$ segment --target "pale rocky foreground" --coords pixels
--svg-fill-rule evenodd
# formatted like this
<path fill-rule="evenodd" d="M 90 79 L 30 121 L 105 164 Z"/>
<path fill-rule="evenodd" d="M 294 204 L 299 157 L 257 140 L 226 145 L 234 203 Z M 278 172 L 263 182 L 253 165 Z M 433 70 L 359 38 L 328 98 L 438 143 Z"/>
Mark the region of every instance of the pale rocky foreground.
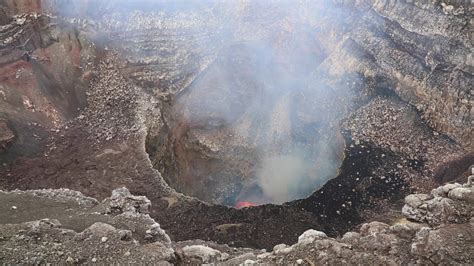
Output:
<path fill-rule="evenodd" d="M 125 188 L 113 190 L 112 196 L 100 202 L 81 193 L 67 189 L 0 192 L 1 212 L 8 214 L 0 217 L 0 263 L 145 263 L 162 264 L 213 263 L 218 265 L 291 264 L 313 265 L 320 264 L 386 264 L 395 265 L 412 263 L 428 265 L 435 264 L 472 264 L 474 256 L 474 222 L 473 217 L 474 187 L 455 183 L 439 187 L 428 194 L 413 194 L 406 197 L 403 212 L 406 218 L 390 224 L 375 221 L 361 225 L 357 232 L 348 232 L 340 238 L 330 238 L 323 232 L 311 229 L 303 233 L 295 245 L 278 244 L 270 251 L 231 247 L 201 240 L 192 240 L 181 242 L 172 242 L 167 234 L 148 214 L 150 202 L 146 197 L 133 195 Z"/>

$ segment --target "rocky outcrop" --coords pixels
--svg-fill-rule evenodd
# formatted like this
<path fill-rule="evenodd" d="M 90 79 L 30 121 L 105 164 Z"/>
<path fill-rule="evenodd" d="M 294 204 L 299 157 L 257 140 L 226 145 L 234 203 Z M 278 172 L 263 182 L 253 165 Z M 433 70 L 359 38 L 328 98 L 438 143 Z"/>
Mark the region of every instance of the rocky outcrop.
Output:
<path fill-rule="evenodd" d="M 472 244 L 474 237 L 473 210 L 465 208 L 473 204 L 470 197 L 474 191 L 474 187 L 449 184 L 433 190 L 431 195 L 408 195 L 403 213 L 410 220 L 402 219 L 391 225 L 380 222 L 373 222 L 362 224 L 357 232 L 348 232 L 338 238 L 329 237 L 323 232 L 311 229 L 306 231 L 298 237 L 298 242 L 291 246 L 283 244 L 276 245 L 271 252 L 246 248 L 235 248 L 201 240 L 191 240 L 183 242 L 171 242 L 167 234 L 145 213 L 148 209 L 147 198 L 131 195 L 126 188 L 114 190 L 111 197 L 100 203 L 84 196 L 80 193 L 67 190 L 57 190 L 0 192 L 0 198 L 10 212 L 18 214 L 25 207 L 34 216 L 36 212 L 32 209 L 47 203 L 49 208 L 40 213 L 54 218 L 46 218 L 30 221 L 34 217 L 29 216 L 15 222 L 0 220 L 0 262 L 5 263 L 147 263 L 167 265 L 171 263 L 184 264 L 211 263 L 217 265 L 276 265 L 314 265 L 314 263 L 333 264 L 365 264 L 369 262 L 376 264 L 472 264 L 474 252 Z M 443 209 L 447 204 L 454 210 L 465 210 L 460 219 L 459 212 L 457 219 L 439 219 L 440 215 L 449 214 Z M 433 203 L 431 198 L 452 199 L 442 207 Z M 109 213 L 111 205 L 123 207 L 114 208 L 114 213 Z M 413 210 L 415 205 L 424 211 Z M 68 229 L 75 223 L 76 230 Z M 424 204 L 429 206 L 427 208 L 419 207 Z M 82 229 L 76 228 L 79 223 Z M 64 206 L 57 210 L 56 206 Z"/>
<path fill-rule="evenodd" d="M 222 260 L 222 253 L 219 251 L 209 247 L 202 245 L 189 245 L 191 246 L 186 246 L 181 249 L 182 254 L 181 256 L 188 259 L 197 259 L 199 262 L 204 263 L 214 263 Z"/>
<path fill-rule="evenodd" d="M 164 265 L 169 265 L 175 261 L 175 256 L 168 236 L 153 219 L 144 213 L 148 212 L 149 202 L 145 197 L 137 197 L 130 194 L 126 188 L 114 190 L 112 197 L 99 204 L 96 200 L 86 197 L 78 192 L 66 190 L 55 190 L 0 192 L 0 196 L 11 212 L 20 217 L 24 222 L 17 221 L 13 224 L 9 221 L 1 220 L 0 229 L 1 244 L 0 253 L 0 262 L 7 263 L 31 263 L 35 264 L 52 263 L 121 263 L 125 262 L 134 263 L 150 263 Z M 59 218 L 55 219 L 44 218 L 34 221 L 30 221 L 36 215 L 34 209 L 49 203 L 48 207 L 37 214 Z M 70 212 L 71 221 L 62 212 Z M 111 206 L 114 211 L 113 216 L 109 213 Z M 79 217 L 83 215 L 88 217 L 84 220 Z M 71 227 L 77 230 L 66 229 Z M 28 212 L 24 213 L 26 207 Z"/>
<path fill-rule="evenodd" d="M 353 264 L 364 264 L 368 263 L 381 264 L 469 264 L 473 262 L 474 249 L 472 245 L 474 224 L 473 222 L 472 195 L 474 187 L 470 186 L 463 187 L 458 184 L 448 184 L 433 190 L 431 195 L 414 194 L 407 196 L 403 212 L 406 218 L 414 221 L 401 220 L 391 225 L 379 222 L 372 222 L 361 225 L 359 232 L 348 232 L 340 238 L 329 238 L 323 232 L 309 230 L 300 236 L 297 244 L 292 246 L 278 245 L 274 247 L 273 252 L 260 254 L 252 263 L 257 264 L 294 264 L 313 265 L 314 262 L 332 264 L 348 263 Z M 463 196 L 453 196 L 460 194 L 461 188 Z"/>
<path fill-rule="evenodd" d="M 368 8 L 369 12 L 363 11 L 360 23 L 350 34 L 351 38 L 366 52 L 373 57 L 375 75 L 383 76 L 390 80 L 392 88 L 401 98 L 416 107 L 421 113 L 425 121 L 438 131 L 448 135 L 459 143 L 472 149 L 472 128 L 462 126 L 470 120 L 472 103 L 470 89 L 473 85 L 472 70 L 473 63 L 470 53 L 472 46 L 468 29 L 472 22 L 469 18 L 471 10 L 460 5 L 451 5 L 438 0 L 434 5 L 427 4 L 423 1 L 377 1 L 351 1 L 363 9 Z M 446 5 L 457 6 L 461 12 L 455 14 L 444 11 Z M 388 35 L 377 35 L 382 32 Z"/>
<path fill-rule="evenodd" d="M 427 223 L 431 225 L 438 225 L 448 223 L 465 223 L 470 220 L 474 211 L 474 191 L 472 187 L 464 187 L 459 184 L 456 183 L 452 184 L 448 184 L 433 190 L 430 194 L 412 194 L 405 198 L 406 205 L 403 208 L 402 213 L 408 218 L 420 222 Z"/>
<path fill-rule="evenodd" d="M 31 52 L 38 48 L 47 46 L 47 39 L 43 42 L 41 34 L 48 32 L 47 28 L 50 21 L 48 16 L 42 15 L 32 15 L 24 14 L 13 17 L 13 22 L 3 25 L 2 26 L 0 32 L 2 38 L 2 42 L 0 48 L 3 54 L 7 54 L 7 49 L 19 49 Z"/>
<path fill-rule="evenodd" d="M 143 196 L 134 196 L 125 188 L 120 188 L 112 191 L 112 196 L 105 200 L 105 205 L 108 213 L 114 213 L 133 212 L 146 214 L 149 213 L 149 208 L 151 204 L 147 198 Z"/>

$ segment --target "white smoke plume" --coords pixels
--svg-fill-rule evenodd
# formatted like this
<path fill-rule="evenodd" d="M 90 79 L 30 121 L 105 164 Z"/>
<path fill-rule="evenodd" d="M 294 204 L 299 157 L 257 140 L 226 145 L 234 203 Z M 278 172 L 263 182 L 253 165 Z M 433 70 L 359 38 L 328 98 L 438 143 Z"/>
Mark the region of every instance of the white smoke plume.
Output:
<path fill-rule="evenodd" d="M 183 61 L 195 59 L 201 73 L 177 100 L 174 111 L 183 113 L 187 120 L 196 123 L 207 123 L 210 129 L 226 125 L 235 137 L 227 140 L 236 142 L 238 137 L 253 146 L 259 158 L 254 177 L 262 195 L 247 195 L 243 200 L 261 197 L 261 203 L 268 202 L 280 203 L 307 196 L 336 174 L 341 163 L 344 146 L 337 123 L 351 106 L 351 94 L 346 87 L 333 83 L 330 76 L 333 59 L 327 60 L 333 49 L 342 49 L 333 45 L 341 42 L 341 37 L 334 33 L 351 26 L 342 10 L 332 5 L 332 1 L 272 1 L 268 0 L 240 1 L 165 1 L 161 0 L 133 1 L 105 1 L 91 0 L 104 10 L 128 10 L 125 15 L 99 14 L 106 22 L 114 21 L 117 31 L 125 27 L 138 32 L 160 27 L 169 31 L 176 27 L 174 20 L 165 17 L 180 17 L 190 29 L 202 31 L 199 40 L 188 40 L 180 53 L 191 55 L 182 57 Z M 62 4 L 64 15 L 75 11 L 67 9 L 68 4 Z M 344 73 L 344 66 L 337 66 L 337 74 Z M 92 14 L 97 14 L 98 10 L 88 10 Z M 348 76 L 346 84 L 353 84 Z"/>

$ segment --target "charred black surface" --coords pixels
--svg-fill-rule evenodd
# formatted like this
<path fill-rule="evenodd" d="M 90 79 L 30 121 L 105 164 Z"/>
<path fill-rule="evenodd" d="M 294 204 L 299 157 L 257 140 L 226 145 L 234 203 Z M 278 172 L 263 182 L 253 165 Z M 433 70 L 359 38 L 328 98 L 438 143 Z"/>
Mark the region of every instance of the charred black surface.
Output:
<path fill-rule="evenodd" d="M 324 231 L 333 236 L 341 235 L 368 219 L 366 213 L 369 209 L 374 212 L 381 209 L 387 212 L 401 199 L 409 192 L 409 188 L 397 172 L 393 171 L 403 160 L 398 154 L 385 150 L 370 143 L 361 143 L 357 145 L 350 144 L 345 152 L 346 156 L 339 175 L 325 184 L 320 190 L 316 191 L 308 198 L 291 202 L 281 205 L 270 204 L 240 209 L 235 209 L 223 206 L 197 203 L 170 209 L 163 210 L 164 206 L 156 209 L 154 214 L 168 233 L 176 240 L 183 240 L 195 238 L 206 239 L 237 246 L 246 246 L 270 249 L 277 243 L 294 243 L 299 235 L 306 230 L 311 228 Z M 349 142 L 349 132 L 345 132 L 346 138 Z"/>
<path fill-rule="evenodd" d="M 341 168 L 340 174 L 335 178 L 329 181 L 319 190 L 314 193 L 308 198 L 288 203 L 288 205 L 303 209 L 312 213 L 317 216 L 325 232 L 335 235 L 340 235 L 349 229 L 365 220 L 362 213 L 366 210 L 374 208 L 384 208 L 387 203 L 393 203 L 401 199 L 409 192 L 407 184 L 397 172 L 393 171 L 402 160 L 398 154 L 377 147 L 370 143 L 361 143 L 358 145 L 350 144 L 346 150 L 346 157 Z M 345 132 L 347 141 L 349 141 L 349 132 Z"/>

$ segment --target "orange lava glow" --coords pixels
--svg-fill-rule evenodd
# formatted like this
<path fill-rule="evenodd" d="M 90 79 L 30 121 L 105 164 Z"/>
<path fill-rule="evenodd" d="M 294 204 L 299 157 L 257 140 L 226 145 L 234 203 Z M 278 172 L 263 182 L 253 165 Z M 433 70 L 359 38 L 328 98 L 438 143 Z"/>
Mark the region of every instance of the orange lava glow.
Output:
<path fill-rule="evenodd" d="M 257 206 L 258 205 L 251 202 L 245 201 L 239 201 L 241 202 L 237 202 L 235 206 L 238 209 L 242 208 L 247 207 Z"/>

